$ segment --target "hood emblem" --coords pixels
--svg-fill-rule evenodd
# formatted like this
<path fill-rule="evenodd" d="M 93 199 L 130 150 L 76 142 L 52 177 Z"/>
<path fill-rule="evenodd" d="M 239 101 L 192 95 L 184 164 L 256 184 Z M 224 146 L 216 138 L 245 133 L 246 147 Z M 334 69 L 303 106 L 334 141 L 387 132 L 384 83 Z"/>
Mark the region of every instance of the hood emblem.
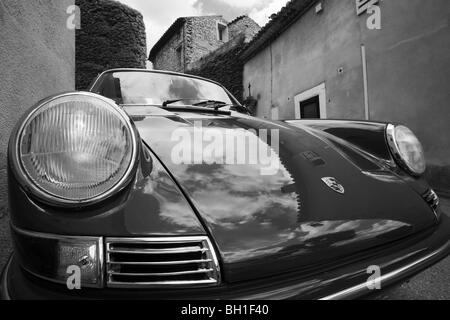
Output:
<path fill-rule="evenodd" d="M 341 185 L 337 179 L 333 177 L 326 177 L 322 178 L 322 180 L 327 186 L 333 190 L 338 193 L 343 194 L 345 193 L 345 189 L 344 189 L 343 185 Z"/>

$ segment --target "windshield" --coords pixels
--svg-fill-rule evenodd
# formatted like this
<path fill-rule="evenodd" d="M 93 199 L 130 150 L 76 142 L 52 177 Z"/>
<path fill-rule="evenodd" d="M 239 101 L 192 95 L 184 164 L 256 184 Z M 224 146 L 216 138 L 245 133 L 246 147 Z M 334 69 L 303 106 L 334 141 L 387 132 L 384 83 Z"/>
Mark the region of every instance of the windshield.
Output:
<path fill-rule="evenodd" d="M 91 90 L 91 91 L 112 99 L 119 104 L 129 105 L 138 104 L 161 105 L 165 102 L 177 100 L 173 104 L 184 105 L 206 100 L 212 100 L 224 102 L 226 104 L 235 104 L 234 99 L 220 86 L 214 83 L 208 81 L 177 75 L 147 72 L 119 71 L 121 72 L 108 72 L 103 75 Z"/>

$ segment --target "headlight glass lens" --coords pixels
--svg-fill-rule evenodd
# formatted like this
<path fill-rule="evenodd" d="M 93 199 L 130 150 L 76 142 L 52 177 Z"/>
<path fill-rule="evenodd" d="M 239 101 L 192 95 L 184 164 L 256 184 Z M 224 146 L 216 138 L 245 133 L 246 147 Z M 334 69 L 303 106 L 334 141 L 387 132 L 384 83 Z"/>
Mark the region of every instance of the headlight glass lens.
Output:
<path fill-rule="evenodd" d="M 394 153 L 398 153 L 399 160 L 405 165 L 407 170 L 416 175 L 420 175 L 424 173 L 426 169 L 426 162 L 424 153 L 422 145 L 418 139 L 410 129 L 404 126 L 396 126 L 393 133 L 394 137 L 395 148 Z"/>
<path fill-rule="evenodd" d="M 128 121 L 116 107 L 104 100 L 91 95 L 74 94 L 59 97 L 46 103 L 36 110 L 27 120 L 22 129 L 19 144 L 19 156 L 22 167 L 29 178 L 39 189 L 52 196 L 74 202 L 85 202 L 100 196 L 115 187 L 125 175 L 131 164 L 134 145 L 133 140 L 133 133 Z"/>

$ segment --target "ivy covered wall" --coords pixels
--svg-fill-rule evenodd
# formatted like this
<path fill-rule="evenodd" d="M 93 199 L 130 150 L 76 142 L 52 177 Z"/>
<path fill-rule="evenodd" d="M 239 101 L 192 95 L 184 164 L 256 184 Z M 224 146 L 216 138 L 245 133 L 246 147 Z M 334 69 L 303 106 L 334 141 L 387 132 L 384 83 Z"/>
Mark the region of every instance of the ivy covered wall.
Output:
<path fill-rule="evenodd" d="M 134 9 L 116 1 L 108 0 L 76 0 L 74 3 L 80 7 L 81 19 L 81 28 L 76 31 L 76 88 L 79 90 L 85 89 L 97 75 L 105 70 L 113 68 L 146 68 L 146 32 L 142 14 Z"/>
<path fill-rule="evenodd" d="M 190 65 L 190 69 L 186 71 L 186 73 L 210 79 L 218 82 L 228 89 L 242 104 L 243 100 L 243 63 L 240 57 L 240 55 L 245 44 L 245 35 L 241 35 L 233 39 L 217 50 Z"/>

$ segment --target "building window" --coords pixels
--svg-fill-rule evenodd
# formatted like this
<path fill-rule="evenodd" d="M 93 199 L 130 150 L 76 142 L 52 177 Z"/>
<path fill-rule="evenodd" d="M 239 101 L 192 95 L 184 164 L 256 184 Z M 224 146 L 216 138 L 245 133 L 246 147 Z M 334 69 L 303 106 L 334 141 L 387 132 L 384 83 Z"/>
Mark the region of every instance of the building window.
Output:
<path fill-rule="evenodd" d="M 220 41 L 227 42 L 228 40 L 228 29 L 227 25 L 220 23 L 217 24 L 218 36 L 218 40 Z"/>
<path fill-rule="evenodd" d="M 295 96 L 294 100 L 295 102 L 295 111 L 296 119 L 324 119 L 327 117 L 326 102 L 326 92 L 325 83 L 304 92 Z"/>

